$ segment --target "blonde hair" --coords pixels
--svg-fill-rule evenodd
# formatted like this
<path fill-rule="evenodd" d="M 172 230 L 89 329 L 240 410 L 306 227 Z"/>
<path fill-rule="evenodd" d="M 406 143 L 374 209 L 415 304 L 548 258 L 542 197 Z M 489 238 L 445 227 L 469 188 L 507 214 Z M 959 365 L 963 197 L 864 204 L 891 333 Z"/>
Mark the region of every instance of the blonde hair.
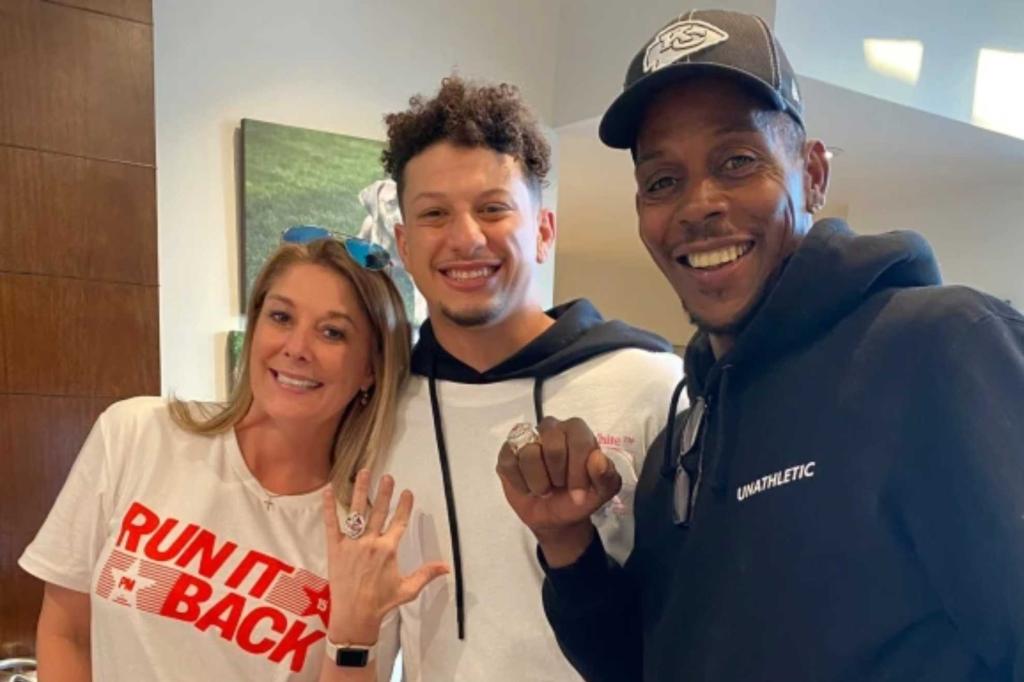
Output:
<path fill-rule="evenodd" d="M 253 284 L 247 307 L 247 320 L 237 379 L 226 403 L 208 404 L 182 401 L 172 398 L 170 405 L 171 416 L 181 428 L 196 434 L 209 435 L 224 433 L 235 427 L 247 414 L 254 400 L 248 371 L 253 335 L 267 295 L 274 282 L 288 269 L 299 264 L 313 264 L 323 266 L 339 274 L 351 283 L 371 324 L 372 344 L 370 356 L 374 382 L 365 405 L 357 396 L 351 401 L 341 416 L 332 451 L 331 483 L 336 497 L 346 508 L 350 503 L 355 475 L 363 467 L 373 468 L 378 458 L 390 444 L 394 429 L 398 398 L 409 372 L 410 354 L 410 329 L 401 297 L 389 275 L 384 272 L 361 268 L 348 254 L 343 244 L 334 239 L 323 239 L 304 244 L 282 244 L 268 259 Z"/>

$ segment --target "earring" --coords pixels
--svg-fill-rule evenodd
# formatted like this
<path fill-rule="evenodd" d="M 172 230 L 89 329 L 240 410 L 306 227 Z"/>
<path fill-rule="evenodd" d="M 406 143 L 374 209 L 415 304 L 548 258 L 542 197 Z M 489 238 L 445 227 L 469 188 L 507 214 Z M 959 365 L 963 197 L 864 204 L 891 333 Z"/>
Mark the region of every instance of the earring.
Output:
<path fill-rule="evenodd" d="M 369 403 L 370 398 L 370 394 L 369 390 L 362 390 L 360 398 L 360 405 L 364 407 Z"/>

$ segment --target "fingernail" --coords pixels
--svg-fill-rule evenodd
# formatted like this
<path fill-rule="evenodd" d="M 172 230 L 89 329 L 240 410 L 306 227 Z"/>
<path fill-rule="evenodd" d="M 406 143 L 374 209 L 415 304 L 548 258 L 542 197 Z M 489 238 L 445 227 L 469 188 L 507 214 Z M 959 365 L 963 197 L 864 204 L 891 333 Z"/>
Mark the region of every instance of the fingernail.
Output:
<path fill-rule="evenodd" d="M 586 500 L 586 492 L 581 489 L 574 489 L 569 491 L 570 498 L 574 503 L 578 505 L 582 505 Z"/>

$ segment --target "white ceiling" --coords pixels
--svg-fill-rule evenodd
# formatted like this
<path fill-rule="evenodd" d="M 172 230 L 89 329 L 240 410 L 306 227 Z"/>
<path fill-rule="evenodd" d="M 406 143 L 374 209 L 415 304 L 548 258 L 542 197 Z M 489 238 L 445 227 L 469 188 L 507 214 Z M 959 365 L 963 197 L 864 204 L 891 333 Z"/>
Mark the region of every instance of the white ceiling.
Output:
<path fill-rule="evenodd" d="M 1012 120 L 1024 117 L 1024 69 L 1011 64 L 1024 62 L 1024 0 L 860 0 L 777 0 L 774 28 L 792 63 L 799 74 L 968 123 L 974 122 L 974 108 L 980 68 L 984 70 L 981 82 L 994 77 L 1000 85 L 977 95 L 1002 112 L 998 118 L 1010 123 L 1010 130 L 1023 130 Z M 920 58 L 916 78 L 902 79 L 868 64 L 865 40 L 913 42 Z M 1009 69 L 996 69 L 982 58 L 981 50 L 993 51 L 1011 57 Z M 995 120 L 983 124 L 996 125 Z"/>

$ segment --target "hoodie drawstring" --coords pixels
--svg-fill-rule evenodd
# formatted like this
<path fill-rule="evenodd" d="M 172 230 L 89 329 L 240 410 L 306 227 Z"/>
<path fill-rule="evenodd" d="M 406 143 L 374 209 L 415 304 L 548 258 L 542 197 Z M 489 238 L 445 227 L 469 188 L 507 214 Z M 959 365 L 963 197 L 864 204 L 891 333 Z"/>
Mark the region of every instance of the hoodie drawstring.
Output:
<path fill-rule="evenodd" d="M 535 420 L 538 425 L 544 416 L 542 405 L 543 377 L 536 377 L 535 379 L 533 391 L 533 399 L 535 415 Z"/>
<path fill-rule="evenodd" d="M 434 373 L 432 365 L 428 381 L 429 391 L 432 409 L 433 424 L 441 468 L 453 557 L 455 582 L 458 637 L 461 641 L 465 639 L 465 618 L 463 577 L 460 540 L 458 530 L 458 523 L 449 464 Z"/>
<path fill-rule="evenodd" d="M 432 363 L 431 370 L 428 376 L 428 385 L 432 411 L 433 425 L 442 475 L 452 550 L 454 569 L 458 636 L 459 640 L 465 640 L 465 595 L 458 522 L 450 468 L 443 428 L 443 423 L 437 391 L 435 375 L 436 366 Z M 537 377 L 534 382 L 533 399 L 536 422 L 539 423 L 543 418 L 542 396 L 543 392 L 543 377 Z"/>
<path fill-rule="evenodd" d="M 663 461 L 661 471 L 663 476 L 670 478 L 674 475 L 677 464 L 677 455 L 679 448 L 675 425 L 677 417 L 678 403 L 687 384 L 685 376 L 676 386 L 671 396 L 665 430 L 666 435 L 663 446 Z"/>

